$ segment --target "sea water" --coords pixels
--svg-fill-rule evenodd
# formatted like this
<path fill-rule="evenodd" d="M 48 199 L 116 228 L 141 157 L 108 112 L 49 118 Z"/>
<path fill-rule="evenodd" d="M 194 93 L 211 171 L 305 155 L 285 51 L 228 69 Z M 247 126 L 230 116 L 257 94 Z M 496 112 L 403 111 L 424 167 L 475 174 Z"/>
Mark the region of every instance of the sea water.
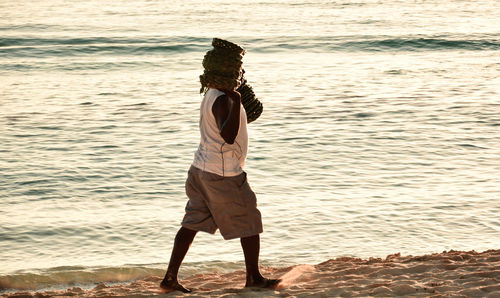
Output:
<path fill-rule="evenodd" d="M 128 280 L 164 272 L 186 203 L 184 183 L 198 143 L 201 62 L 214 37 L 225 38 L 247 49 L 244 61 L 247 79 L 265 108 L 261 117 L 249 126 L 250 144 L 246 170 L 262 213 L 265 231 L 261 236 L 261 264 L 268 266 L 313 264 L 340 256 L 379 257 L 398 252 L 416 255 L 452 249 L 480 251 L 500 247 L 500 1 L 348 1 L 144 1 L 20 1 L 0 1 L 0 289 L 34 288 Z M 244 269 L 239 240 L 224 241 L 220 235 L 198 234 L 186 258 L 180 274 Z"/>

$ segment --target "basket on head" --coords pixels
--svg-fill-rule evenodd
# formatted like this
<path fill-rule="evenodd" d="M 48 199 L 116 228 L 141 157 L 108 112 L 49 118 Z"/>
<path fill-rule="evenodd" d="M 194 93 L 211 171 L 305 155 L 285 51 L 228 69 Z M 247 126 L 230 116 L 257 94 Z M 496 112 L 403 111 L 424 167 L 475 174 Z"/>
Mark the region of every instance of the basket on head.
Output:
<path fill-rule="evenodd" d="M 242 58 L 245 53 L 244 49 L 237 45 L 228 41 L 217 38 L 214 38 L 212 42 L 213 49 L 206 53 L 203 60 L 204 73 L 200 77 L 200 82 L 202 86 L 199 92 L 203 92 L 207 88 L 228 89 L 233 90 L 241 85 L 240 79 L 241 75 Z"/>
<path fill-rule="evenodd" d="M 257 99 L 253 90 L 251 86 L 244 80 L 237 90 L 241 95 L 241 101 L 245 110 L 247 117 L 247 123 L 250 123 L 254 121 L 262 114 L 263 110 L 263 106 L 261 102 Z"/>
<path fill-rule="evenodd" d="M 244 49 L 237 45 L 231 42 L 221 39 L 217 38 L 213 38 L 212 42 L 212 46 L 215 48 L 222 49 L 226 49 L 231 52 L 240 54 L 242 56 L 244 55 L 246 51 Z"/>

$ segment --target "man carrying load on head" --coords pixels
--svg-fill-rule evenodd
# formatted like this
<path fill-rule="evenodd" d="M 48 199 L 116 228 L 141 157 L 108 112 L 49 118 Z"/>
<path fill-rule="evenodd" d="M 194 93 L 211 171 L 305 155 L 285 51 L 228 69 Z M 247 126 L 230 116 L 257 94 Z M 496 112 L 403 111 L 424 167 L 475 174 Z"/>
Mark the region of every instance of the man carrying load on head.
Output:
<path fill-rule="evenodd" d="M 260 274 L 258 263 L 260 244 L 259 234 L 263 231 L 260 211 L 257 208 L 256 197 L 248 183 L 246 174 L 243 170 L 248 148 L 247 123 L 259 117 L 263 106 L 255 97 L 252 90 L 243 78 L 242 59 L 245 51 L 237 45 L 214 37 L 212 44 L 214 49 L 206 53 L 203 62 L 205 73 L 199 77 L 202 85 L 201 91 L 205 93 L 200 109 L 200 143 L 186 181 L 186 193 L 189 199 L 186 206 L 182 226 L 176 235 L 171 257 L 165 277 L 159 286 L 166 291 L 175 290 L 191 292 L 178 283 L 178 270 L 197 232 L 202 231 L 214 234 L 218 228 L 225 240 L 240 238 L 246 264 L 246 287 L 274 288 L 280 280 L 267 279 Z M 239 87 L 242 94 L 234 90 Z M 242 105 L 242 97 L 246 99 Z"/>

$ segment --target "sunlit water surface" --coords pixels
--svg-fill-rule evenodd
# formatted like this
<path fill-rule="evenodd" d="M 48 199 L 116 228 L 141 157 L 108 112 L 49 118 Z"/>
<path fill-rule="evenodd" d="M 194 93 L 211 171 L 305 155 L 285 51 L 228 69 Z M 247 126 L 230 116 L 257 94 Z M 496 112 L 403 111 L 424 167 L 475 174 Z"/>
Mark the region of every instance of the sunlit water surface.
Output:
<path fill-rule="evenodd" d="M 451 249 L 480 251 L 500 247 L 500 62 L 500 3 L 496 1 L 338 1 L 282 1 L 242 3 L 231 1 L 185 1 L 175 4 L 159 1 L 126 1 L 107 3 L 95 1 L 1 1 L 0 31 L 0 274 L 39 272 L 45 268 L 62 267 L 43 272 L 107 270 L 112 273 L 123 268 L 144 268 L 159 275 L 166 266 L 185 205 L 184 182 L 198 142 L 199 80 L 202 59 L 214 36 L 229 39 L 248 49 L 244 61 L 247 77 L 265 108 L 261 117 L 249 126 L 250 144 L 246 170 L 252 187 L 257 194 L 264 223 L 261 254 L 262 264 L 272 266 L 319 262 L 339 256 L 380 257 L 396 252 L 415 255 Z M 226 241 L 219 235 L 198 234 L 186 259 L 181 275 L 206 270 L 241 270 L 243 258 L 238 240 Z"/>

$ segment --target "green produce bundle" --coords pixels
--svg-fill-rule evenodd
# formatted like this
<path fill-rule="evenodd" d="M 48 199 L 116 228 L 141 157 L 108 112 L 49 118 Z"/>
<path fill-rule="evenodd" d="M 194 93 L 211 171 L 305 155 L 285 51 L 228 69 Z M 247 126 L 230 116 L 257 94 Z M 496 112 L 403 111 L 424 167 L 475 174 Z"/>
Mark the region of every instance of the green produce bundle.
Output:
<path fill-rule="evenodd" d="M 205 55 L 202 64 L 204 68 L 204 72 L 200 77 L 201 87 L 200 92 L 205 92 L 208 88 L 236 90 L 241 94 L 242 103 L 246 113 L 248 123 L 255 121 L 262 113 L 263 109 L 263 105 L 256 97 L 252 88 L 243 77 L 242 60 L 245 50 L 239 46 L 231 42 L 222 39 L 214 38 L 212 42 L 213 49 L 208 51 Z"/>

